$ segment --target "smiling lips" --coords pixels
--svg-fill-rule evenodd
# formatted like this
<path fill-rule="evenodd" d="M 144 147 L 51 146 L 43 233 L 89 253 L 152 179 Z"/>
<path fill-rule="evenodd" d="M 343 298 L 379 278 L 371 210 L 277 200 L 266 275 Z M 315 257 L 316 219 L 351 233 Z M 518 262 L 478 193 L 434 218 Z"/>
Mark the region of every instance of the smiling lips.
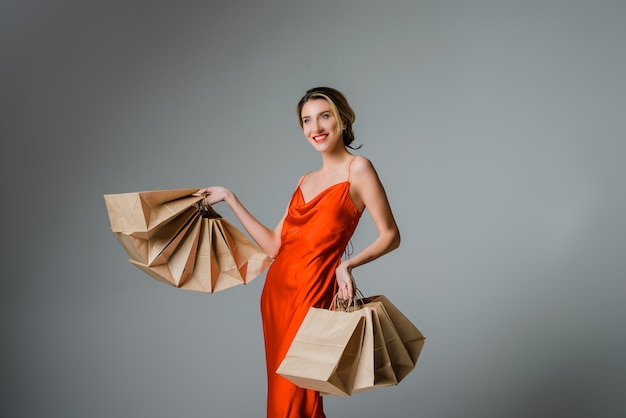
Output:
<path fill-rule="evenodd" d="M 321 135 L 316 135 L 311 138 L 316 142 L 322 142 L 326 139 L 328 135 L 326 134 L 319 134 Z"/>

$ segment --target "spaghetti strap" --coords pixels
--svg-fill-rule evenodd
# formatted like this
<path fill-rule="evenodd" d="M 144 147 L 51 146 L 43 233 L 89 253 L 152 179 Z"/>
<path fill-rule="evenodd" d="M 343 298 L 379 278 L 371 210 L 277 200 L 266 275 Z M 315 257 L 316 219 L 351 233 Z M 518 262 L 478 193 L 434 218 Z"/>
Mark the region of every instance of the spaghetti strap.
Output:
<path fill-rule="evenodd" d="M 305 173 L 300 179 L 297 185 L 297 188 L 299 188 L 309 173 Z"/>
<path fill-rule="evenodd" d="M 351 166 L 353 162 L 356 158 L 356 156 L 351 159 L 353 160 L 350 160 L 348 167 L 348 177 L 347 181 L 348 183 L 350 182 Z"/>

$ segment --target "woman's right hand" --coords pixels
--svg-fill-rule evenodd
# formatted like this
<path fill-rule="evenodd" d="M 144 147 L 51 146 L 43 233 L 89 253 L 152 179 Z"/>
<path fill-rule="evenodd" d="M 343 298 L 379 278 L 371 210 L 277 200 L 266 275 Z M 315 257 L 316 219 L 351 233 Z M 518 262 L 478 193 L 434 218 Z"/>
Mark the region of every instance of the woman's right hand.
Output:
<path fill-rule="evenodd" d="M 202 188 L 192 195 L 197 196 L 206 196 L 207 202 L 210 205 L 223 201 L 226 201 L 229 197 L 233 195 L 231 191 L 223 186 L 212 186 L 210 187 Z"/>

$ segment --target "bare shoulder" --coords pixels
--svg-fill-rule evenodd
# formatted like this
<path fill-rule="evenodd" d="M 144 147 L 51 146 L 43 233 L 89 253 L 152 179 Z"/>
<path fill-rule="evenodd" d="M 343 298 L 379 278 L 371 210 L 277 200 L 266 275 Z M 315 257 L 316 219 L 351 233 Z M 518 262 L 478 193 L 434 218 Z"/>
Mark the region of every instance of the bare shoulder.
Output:
<path fill-rule="evenodd" d="M 362 156 L 357 156 L 353 161 L 351 171 L 350 181 L 351 185 L 351 197 L 357 208 L 361 213 L 367 207 L 375 207 L 385 200 L 385 192 L 375 169 L 370 160 Z"/>
<path fill-rule="evenodd" d="M 351 167 L 352 178 L 357 181 L 362 180 L 373 177 L 377 177 L 376 171 L 371 161 L 365 157 L 361 156 L 356 156 L 353 161 Z"/>
<path fill-rule="evenodd" d="M 300 186 L 303 181 L 310 173 L 306 173 L 302 175 L 301 175 L 298 180 L 296 184 L 296 187 Z"/>

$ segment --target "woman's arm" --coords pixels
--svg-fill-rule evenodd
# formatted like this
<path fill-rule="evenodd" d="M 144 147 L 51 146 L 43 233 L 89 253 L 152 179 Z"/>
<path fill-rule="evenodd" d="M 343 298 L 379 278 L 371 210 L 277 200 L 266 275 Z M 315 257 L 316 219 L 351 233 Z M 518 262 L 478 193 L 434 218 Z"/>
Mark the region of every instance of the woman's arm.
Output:
<path fill-rule="evenodd" d="M 221 201 L 225 202 L 231 209 L 246 230 L 254 240 L 271 258 L 275 257 L 280 247 L 281 241 L 280 233 L 282 229 L 282 225 L 287 212 L 281 218 L 274 230 L 270 229 L 257 220 L 244 206 L 233 192 L 221 186 L 214 186 L 201 189 L 196 193 L 198 195 L 207 194 L 207 203 L 211 205 Z"/>
<path fill-rule="evenodd" d="M 378 232 L 378 236 L 372 243 L 357 254 L 341 263 L 336 270 L 339 298 L 348 299 L 354 296 L 353 286 L 354 280 L 351 273 L 352 269 L 376 259 L 385 254 L 397 248 L 400 244 L 400 234 L 391 210 L 385 190 L 371 162 L 363 157 L 356 157 L 351 168 L 351 195 L 356 206 L 363 209 L 367 208 Z"/>

